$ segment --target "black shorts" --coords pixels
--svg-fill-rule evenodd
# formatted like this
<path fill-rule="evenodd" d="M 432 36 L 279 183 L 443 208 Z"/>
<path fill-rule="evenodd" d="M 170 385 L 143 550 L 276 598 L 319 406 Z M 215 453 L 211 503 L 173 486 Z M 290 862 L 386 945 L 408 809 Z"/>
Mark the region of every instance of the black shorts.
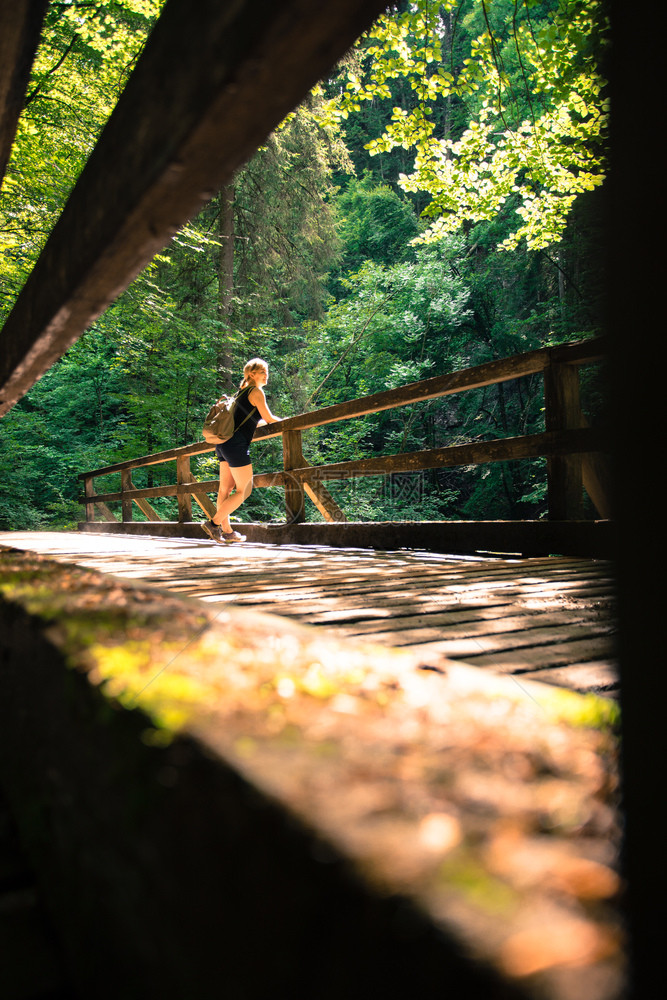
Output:
<path fill-rule="evenodd" d="M 215 451 L 216 455 L 221 462 L 223 461 L 228 463 L 230 467 L 242 467 L 251 464 L 249 449 L 250 442 L 238 430 L 230 439 L 223 443 L 216 446 Z"/>

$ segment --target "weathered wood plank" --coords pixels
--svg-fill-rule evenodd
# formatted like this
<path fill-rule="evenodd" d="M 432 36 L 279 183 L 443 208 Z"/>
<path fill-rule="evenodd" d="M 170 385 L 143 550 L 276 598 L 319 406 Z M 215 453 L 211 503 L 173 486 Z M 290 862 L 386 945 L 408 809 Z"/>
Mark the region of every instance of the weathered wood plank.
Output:
<path fill-rule="evenodd" d="M 555 554 L 607 559 L 613 557 L 616 544 L 616 528 L 612 522 L 579 522 L 523 521 L 519 522 L 415 522 L 371 523 L 350 522 L 338 524 L 320 523 L 306 523 L 298 525 L 243 523 L 243 530 L 250 543 L 274 545 L 324 545 L 339 548 L 362 548 L 393 550 L 406 547 L 450 554 L 490 553 L 532 556 Z M 141 523 L 125 524 L 79 522 L 78 529 L 83 532 L 107 532 L 131 535 L 152 535 L 164 538 L 205 538 L 198 523 L 163 522 L 155 527 Z"/>
<path fill-rule="evenodd" d="M 610 457 L 600 454 L 584 454 L 582 458 L 582 472 L 584 488 L 594 505 L 599 517 L 610 520 L 613 516 L 613 507 L 612 503 L 613 487 Z"/>
<path fill-rule="evenodd" d="M 442 604 L 458 601 L 460 594 L 481 596 L 508 592 L 513 595 L 523 595 L 524 600 L 545 598 L 556 592 L 569 594 L 606 592 L 614 585 L 610 574 L 594 567 L 588 576 L 579 579 L 576 573 L 548 575 L 548 570 L 526 577 L 513 563 L 504 573 L 492 567 L 487 577 L 480 571 L 430 572 L 425 568 L 423 573 L 407 569 L 392 574 L 382 563 L 362 575 L 355 573 L 353 568 L 335 573 L 326 570 L 308 573 L 290 561 L 290 572 L 278 568 L 255 571 L 244 567 L 242 590 L 237 580 L 226 575 L 224 562 L 220 578 L 194 569 L 195 582 L 206 580 L 222 593 L 227 592 L 236 599 L 245 596 L 247 600 L 256 600 L 264 594 L 274 597 L 287 594 L 292 601 L 302 595 L 334 600 L 346 597 L 368 595 L 370 599 L 381 596 L 431 593 L 438 594 Z M 165 567 L 165 575 L 170 578 L 174 571 L 172 567 Z M 153 573 L 161 573 L 158 565 Z"/>
<path fill-rule="evenodd" d="M 92 498 L 96 501 L 111 502 L 127 499 L 132 500 L 162 497 L 186 497 L 190 495 L 201 496 L 218 492 L 219 480 L 213 480 L 201 482 L 191 481 L 180 484 L 169 484 L 152 487 L 139 488 L 131 487 L 126 490 L 99 494 L 92 494 Z M 91 496 L 82 497 L 80 502 L 91 503 Z M 130 469 L 122 469 L 120 474 L 129 473 Z M 188 460 L 187 455 L 184 460 Z"/>
<path fill-rule="evenodd" d="M 597 639 L 614 631 L 611 623 L 598 624 L 589 623 L 556 627 L 522 627 L 517 624 L 518 619 L 497 619 L 490 622 L 470 622 L 449 627 L 443 634 L 443 640 L 447 645 L 446 655 L 468 659 L 498 651 L 531 648 L 535 646 L 549 646 L 557 642 Z M 393 645 L 416 645 L 435 641 L 435 629 L 423 627 L 416 629 L 378 631 L 373 634 L 373 641 Z"/>
<path fill-rule="evenodd" d="M 489 610 L 485 608 L 460 612 L 452 610 L 438 613 L 401 616 L 395 613 L 387 619 L 375 617 L 338 627 L 336 631 L 346 635 L 372 635 L 384 630 L 387 634 L 404 631 L 409 632 L 422 629 L 435 630 L 443 626 L 447 628 L 449 635 L 453 635 L 452 629 L 456 626 L 465 626 L 460 634 L 496 634 L 502 632 L 528 631 L 535 628 L 556 627 L 569 627 L 575 623 L 594 623 L 598 620 L 595 614 L 584 609 L 558 613 L 540 612 L 518 615 L 516 605 L 512 604 Z M 305 620 L 300 614 L 299 621 Z"/>
<path fill-rule="evenodd" d="M 0 185 L 3 179 L 15 137 L 18 120 L 24 105 L 26 90 L 39 38 L 48 0 L 14 0 L 14 2 L 0 4 Z"/>
<path fill-rule="evenodd" d="M 146 499 L 140 498 L 134 498 L 134 501 L 145 516 L 152 522 L 159 522 L 162 520 L 150 503 Z"/>
<path fill-rule="evenodd" d="M 121 474 L 121 482 L 122 492 L 119 498 L 122 504 L 122 522 L 131 522 L 133 517 L 133 509 L 132 498 L 133 487 L 130 470 L 124 470 Z"/>
<path fill-rule="evenodd" d="M 0 378 L 0 415 L 8 410 L 130 283 L 187 220 L 212 197 L 386 6 L 384 0 L 252 0 L 221 4 L 216 0 L 168 0 L 139 60 L 4 328 Z"/>
<path fill-rule="evenodd" d="M 557 685 L 583 692 L 599 692 L 612 691 L 618 688 L 618 670 L 606 661 L 603 660 L 580 664 L 571 664 L 567 666 L 547 668 L 534 671 L 528 671 L 521 674 L 522 679 L 539 681 Z"/>
<path fill-rule="evenodd" d="M 558 522 L 546 521 L 463 522 L 459 521 L 435 522 L 350 522 L 342 524 L 258 525 L 244 524 L 244 530 L 250 542 L 305 545 L 318 544 L 346 548 L 397 550 L 403 548 L 451 553 L 512 553 L 527 556 L 556 554 L 608 558 L 615 553 L 616 528 L 612 522 Z"/>
<path fill-rule="evenodd" d="M 344 522 L 348 519 L 333 497 L 323 484 L 317 480 L 313 480 L 312 482 L 304 481 L 303 485 L 304 491 L 327 521 L 332 522 Z M 310 464 L 304 459 L 306 465 Z"/>
<path fill-rule="evenodd" d="M 451 655 L 464 657 L 466 661 L 478 667 L 491 669 L 497 672 L 517 674 L 529 673 L 531 670 L 558 667 L 578 663 L 603 660 L 608 663 L 613 663 L 617 655 L 616 643 L 608 635 L 569 642 L 548 644 L 526 648 L 477 652 L 471 647 L 452 653 L 446 649 L 446 643 L 425 644 L 424 648 L 433 650 L 447 656 Z"/>
<path fill-rule="evenodd" d="M 467 606 L 456 603 L 457 610 L 443 611 L 444 603 L 428 594 L 421 595 L 414 591 L 408 595 L 400 592 L 389 595 L 348 596 L 346 600 L 303 595 L 299 598 L 287 600 L 259 601 L 254 605 L 256 610 L 270 610 L 274 613 L 294 617 L 306 624 L 317 624 L 335 628 L 339 626 L 365 624 L 378 628 L 382 622 L 407 613 L 417 616 L 442 612 L 462 621 L 471 620 L 488 615 L 498 616 L 514 614 L 516 609 L 511 597 L 489 598 L 483 602 L 473 602 Z M 203 580 L 200 586 L 180 585 L 169 580 L 169 587 L 192 596 L 203 596 L 216 593 L 214 587 L 208 588 Z"/>
<path fill-rule="evenodd" d="M 92 476 L 86 474 L 84 482 L 84 487 L 85 493 L 84 495 L 85 505 L 84 509 L 87 523 L 93 523 L 95 519 L 95 504 L 88 503 L 87 500 L 95 495 L 94 481 Z M 114 521 L 117 520 L 115 516 L 106 519 L 110 521 Z"/>
<path fill-rule="evenodd" d="M 605 451 L 608 447 L 608 435 L 601 428 L 581 428 L 542 433 L 531 435 L 458 445 L 409 453 L 322 465 L 312 468 L 292 468 L 289 476 L 304 481 L 315 474 L 322 479 L 344 479 L 360 476 L 381 475 L 399 472 L 412 472 L 435 468 L 477 464 L 498 461 L 510 461 L 552 455 L 568 455 L 572 453 Z M 263 484 L 258 476 L 258 485 Z"/>
<path fill-rule="evenodd" d="M 443 614 L 443 628 L 452 623 L 484 621 L 516 616 L 519 611 L 524 612 L 521 591 L 513 590 L 497 595 L 486 592 L 466 597 L 465 601 L 448 603 L 431 594 L 421 595 L 416 589 L 408 592 L 395 591 L 361 598 L 356 594 L 341 594 L 336 598 L 328 598 L 317 593 L 239 594 L 220 593 L 213 583 L 158 578 L 154 581 L 182 594 L 202 599 L 207 603 L 232 604 L 289 617 L 304 623 L 345 630 L 352 634 L 363 634 L 394 629 L 392 618 L 406 616 L 406 612 L 416 616 Z M 573 622 L 605 620 L 612 615 L 613 595 L 611 589 L 603 593 L 576 592 L 579 604 L 594 603 L 602 608 L 588 617 L 565 603 L 572 600 L 571 592 L 552 591 L 549 603 L 552 607 L 567 607 L 561 624 L 565 625 L 570 618 Z M 441 626 L 423 620 L 424 627 L 437 629 Z"/>
<path fill-rule="evenodd" d="M 303 482 L 291 476 L 288 470 L 303 467 L 305 461 L 302 450 L 302 439 L 300 431 L 285 431 L 282 436 L 283 452 L 283 463 L 285 471 L 285 514 L 287 523 L 299 523 L 305 521 L 305 506 Z"/>
<path fill-rule="evenodd" d="M 544 374 L 545 390 L 545 426 L 548 433 L 581 427 L 583 423 L 580 398 L 579 372 L 569 365 L 552 363 L 546 369 Z M 548 512 L 552 520 L 581 519 L 583 504 L 583 487 L 581 454 L 548 455 L 547 463 Z"/>
<path fill-rule="evenodd" d="M 110 510 L 106 504 L 98 502 L 94 505 L 97 510 L 102 516 L 105 520 L 114 521 L 118 520 L 115 514 Z"/>
<path fill-rule="evenodd" d="M 217 506 L 209 498 L 207 494 L 192 493 L 192 498 L 194 501 L 201 509 L 205 513 L 209 519 L 213 518 L 217 510 Z"/>
<path fill-rule="evenodd" d="M 244 583 L 251 599 L 254 586 L 258 585 L 268 592 L 308 595 L 317 585 L 320 597 L 336 601 L 338 597 L 356 595 L 357 599 L 370 601 L 392 591 L 403 596 L 405 600 L 423 600 L 426 594 L 436 595 L 441 604 L 454 601 L 460 608 L 461 585 L 471 598 L 495 592 L 504 593 L 503 584 L 528 599 L 548 599 L 549 595 L 561 588 L 575 591 L 605 590 L 613 585 L 612 575 L 600 564 L 583 563 L 590 568 L 590 575 L 576 568 L 566 575 L 557 570 L 530 570 L 530 576 L 517 575 L 516 563 L 508 560 L 509 568 L 505 573 L 497 569 L 495 562 L 490 564 L 488 580 L 473 567 L 469 572 L 435 573 L 425 567 L 423 573 L 399 565 L 400 572 L 390 573 L 386 567 L 386 556 L 380 556 L 381 562 L 363 572 L 323 569 L 319 574 L 310 571 L 296 553 L 286 553 L 285 558 L 289 560 L 289 571 L 280 563 L 268 562 L 257 568 L 256 560 L 239 560 L 236 549 L 234 564 L 243 570 Z M 220 557 L 220 549 L 211 549 L 212 558 L 198 560 L 186 565 L 170 560 L 166 564 L 155 558 L 152 572 L 155 577 L 226 588 L 231 593 L 236 593 L 236 585 L 227 574 L 227 561 Z M 355 553 L 342 553 L 352 564 L 359 555 Z M 268 550 L 268 554 L 282 553 L 282 549 Z M 365 556 L 370 560 L 372 552 Z"/>
<path fill-rule="evenodd" d="M 223 573 L 219 580 L 204 578 L 212 591 L 235 601 L 246 603 L 282 600 L 297 601 L 301 598 L 315 598 L 319 600 L 337 602 L 344 599 L 348 602 L 366 595 L 370 599 L 381 597 L 385 601 L 412 593 L 419 595 L 427 591 L 439 594 L 442 605 L 455 603 L 462 593 L 469 599 L 475 594 L 480 600 L 488 596 L 507 595 L 508 600 L 518 597 L 535 600 L 547 597 L 555 593 L 566 594 L 571 598 L 583 593 L 590 596 L 611 591 L 612 583 L 596 587 L 571 581 L 556 581 L 529 588 L 523 583 L 512 580 L 489 583 L 463 579 L 440 583 L 424 579 L 404 577 L 390 585 L 380 579 L 380 570 L 377 579 L 366 584 L 346 584 L 337 580 L 324 582 L 318 578 L 296 582 L 282 578 L 277 582 L 244 574 L 242 587 L 239 580 L 227 581 Z M 194 585 L 201 586 L 197 578 Z M 171 578 L 167 572 L 165 579 Z"/>
<path fill-rule="evenodd" d="M 125 469 L 135 469 L 177 460 L 180 456 L 188 456 L 192 457 L 213 451 L 216 447 L 206 442 L 198 442 L 192 444 L 178 447 L 117 463 L 89 472 L 79 473 L 78 478 L 83 480 L 92 474 L 95 478 L 116 473 Z"/>
<path fill-rule="evenodd" d="M 191 492 L 187 492 L 182 488 L 183 484 L 190 484 L 192 479 L 190 467 L 190 460 L 189 456 L 180 456 L 177 461 L 177 483 L 179 488 L 177 492 L 178 512 L 178 518 L 179 522 L 188 522 L 192 520 L 192 509 Z"/>

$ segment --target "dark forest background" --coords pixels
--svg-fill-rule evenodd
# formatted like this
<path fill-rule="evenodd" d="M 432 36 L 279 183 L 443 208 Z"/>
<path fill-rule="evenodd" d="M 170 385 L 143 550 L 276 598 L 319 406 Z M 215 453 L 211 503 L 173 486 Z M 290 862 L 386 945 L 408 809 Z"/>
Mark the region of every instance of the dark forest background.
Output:
<path fill-rule="evenodd" d="M 423 2 L 397 5 L 287 120 L 244 167 L 0 423 L 0 529 L 72 528 L 82 517 L 78 473 L 199 440 L 202 421 L 214 398 L 237 387 L 245 360 L 258 355 L 270 363 L 267 396 L 273 413 L 286 416 L 537 348 L 594 336 L 601 331 L 604 281 L 604 127 L 601 123 L 605 29 L 596 2 Z M 2 320 L 7 315 L 144 44 L 160 5 L 152 0 L 97 4 L 52 3 L 0 205 Z M 304 454 L 311 465 L 535 432 L 543 428 L 542 380 L 534 377 L 304 432 Z M 348 517 L 353 520 L 538 518 L 546 514 L 546 463 L 538 460 L 327 484 Z M 464 205 L 463 188 L 478 195 L 485 180 L 497 187 L 506 182 L 488 149 L 486 178 L 470 171 L 465 145 L 475 123 L 487 124 L 502 153 L 526 120 L 542 144 L 539 166 L 517 159 L 513 184 L 494 205 L 458 212 L 443 201 L 429 164 L 418 159 L 431 142 L 449 142 L 454 202 Z M 239 513 L 244 521 L 280 520 L 285 516 L 281 489 L 257 489 Z M 592 422 L 605 418 L 605 371 L 597 368 L 585 374 L 583 407 Z M 255 472 L 281 467 L 280 438 L 254 444 Z M 134 473 L 136 487 L 175 480 L 173 468 L 158 466 Z M 429 125 L 412 145 L 390 130 L 409 115 Z M 565 208 L 560 230 L 538 196 L 553 189 Z M 516 237 L 528 189 L 539 210 L 531 229 Z M 192 461 L 196 478 L 215 478 L 218 464 L 211 453 Z M 175 499 L 153 501 L 164 519 L 176 519 Z M 434 235 L 429 228 L 440 217 L 449 222 Z M 569 108 L 570 124 L 564 127 L 561 107 Z"/>

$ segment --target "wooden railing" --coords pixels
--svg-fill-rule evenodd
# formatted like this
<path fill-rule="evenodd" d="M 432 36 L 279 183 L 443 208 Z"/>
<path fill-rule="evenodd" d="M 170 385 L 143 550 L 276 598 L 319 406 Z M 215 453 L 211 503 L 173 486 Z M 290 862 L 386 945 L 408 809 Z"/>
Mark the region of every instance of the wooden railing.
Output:
<path fill-rule="evenodd" d="M 612 516 L 599 458 L 609 448 L 608 433 L 602 429 L 589 427 L 581 410 L 579 370 L 581 366 L 602 361 L 607 355 L 605 340 L 600 338 L 531 352 L 425 380 L 299 415 L 257 429 L 254 441 L 283 435 L 283 470 L 254 476 L 254 487 L 284 486 L 286 519 L 290 524 L 305 520 L 304 494 L 310 497 L 328 522 L 347 519 L 324 486 L 324 481 L 540 457 L 547 458 L 548 514 L 551 520 L 577 520 L 581 515 L 582 486 L 587 491 L 602 519 Z M 302 431 L 312 428 L 539 373 L 544 375 L 545 430 L 541 433 L 311 467 L 302 454 Z M 85 487 L 86 520 L 94 522 L 96 508 L 106 521 L 117 520 L 106 505 L 120 501 L 123 522 L 131 522 L 134 502 L 151 522 L 161 520 L 149 501 L 158 497 L 176 497 L 179 523 L 192 521 L 192 500 L 210 517 L 216 510 L 208 494 L 217 493 L 218 480 L 196 482 L 190 469 L 190 458 L 214 450 L 210 444 L 201 442 L 130 460 L 81 474 Z M 176 483 L 136 489 L 131 478 L 135 469 L 176 461 Z M 121 491 L 96 494 L 95 478 L 120 472 Z"/>

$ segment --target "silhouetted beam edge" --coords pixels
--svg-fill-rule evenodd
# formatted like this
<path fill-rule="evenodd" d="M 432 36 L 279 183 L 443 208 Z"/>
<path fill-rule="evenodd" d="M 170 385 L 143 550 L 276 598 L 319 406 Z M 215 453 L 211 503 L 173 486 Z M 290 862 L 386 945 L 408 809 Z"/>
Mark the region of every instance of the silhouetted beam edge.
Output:
<path fill-rule="evenodd" d="M 212 197 L 383 10 L 387 0 L 235 0 L 222 4 L 217 0 L 168 0 L 126 87 L 2 330 L 0 369 L 0 415 L 8 411 L 127 286 L 165 244 Z"/>
<path fill-rule="evenodd" d="M 0 3 L 0 184 L 4 176 L 16 132 L 18 120 L 25 101 L 25 93 L 39 39 L 45 11 L 49 0 L 15 0 L 11 3 Z"/>

